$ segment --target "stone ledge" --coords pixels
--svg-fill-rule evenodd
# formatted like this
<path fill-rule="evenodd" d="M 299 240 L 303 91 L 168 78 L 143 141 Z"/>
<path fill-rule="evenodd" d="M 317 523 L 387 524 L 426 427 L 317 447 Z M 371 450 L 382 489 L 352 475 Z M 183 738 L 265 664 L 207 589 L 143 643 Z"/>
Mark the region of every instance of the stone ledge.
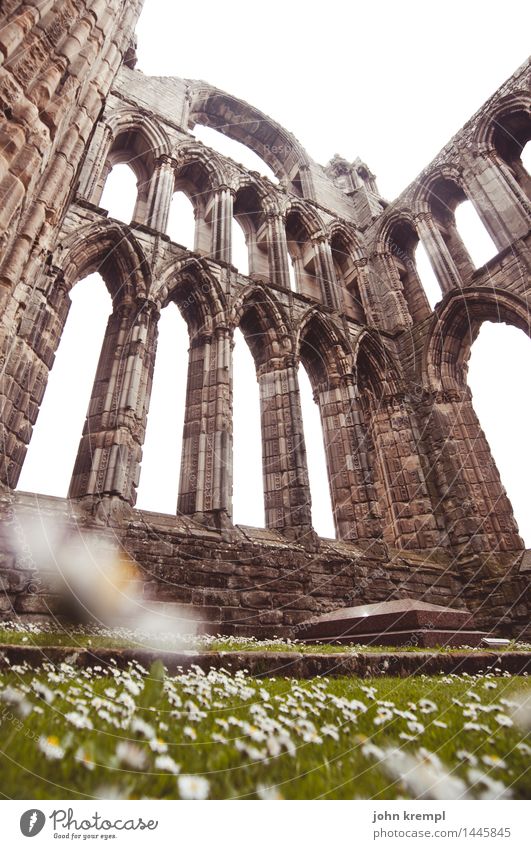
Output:
<path fill-rule="evenodd" d="M 46 662 L 56 664 L 66 661 L 83 668 L 95 665 L 108 666 L 113 660 L 120 669 L 136 660 L 148 669 L 154 661 L 161 660 L 170 673 L 188 672 L 195 665 L 207 673 L 210 669 L 247 670 L 252 676 L 301 678 L 350 676 L 363 677 L 379 676 L 406 677 L 414 675 L 463 674 L 478 674 L 496 670 L 518 675 L 531 672 L 531 652 L 518 651 L 499 653 L 486 651 L 422 652 L 375 652 L 304 654 L 296 652 L 203 652 L 187 651 L 161 652 L 149 649 L 117 649 L 103 648 L 93 649 L 70 647 L 38 647 L 14 645 L 0 645 L 0 669 L 7 670 L 11 665 L 25 662 L 35 668 Z"/>

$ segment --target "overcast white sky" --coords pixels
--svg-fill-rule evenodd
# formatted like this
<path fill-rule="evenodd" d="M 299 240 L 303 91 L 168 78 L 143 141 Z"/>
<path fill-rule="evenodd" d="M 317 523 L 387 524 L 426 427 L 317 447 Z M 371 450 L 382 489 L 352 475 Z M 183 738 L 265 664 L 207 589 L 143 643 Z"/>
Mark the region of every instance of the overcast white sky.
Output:
<path fill-rule="evenodd" d="M 324 164 L 337 152 L 351 160 L 360 155 L 376 175 L 381 193 L 392 201 L 483 102 L 527 57 L 531 21 L 527 3 L 521 2 L 416 2 L 291 2 L 272 0 L 266 5 L 241 2 L 170 3 L 165 0 L 147 0 L 137 31 L 139 67 L 145 74 L 178 76 L 205 80 L 253 104 L 292 131 L 316 160 Z M 60 349 L 19 487 L 64 495 L 75 455 L 109 304 L 107 295 L 93 278 L 75 288 L 67 333 Z M 531 546 L 528 482 L 531 478 L 531 453 L 529 447 L 531 343 L 522 332 L 502 325 L 485 324 L 473 349 L 469 376 L 474 402 L 515 509 L 522 535 Z M 177 309 L 167 308 L 161 320 L 157 366 L 139 494 L 139 507 L 171 511 L 175 509 L 186 374 L 186 338 Z M 241 337 L 235 347 L 235 521 L 263 525 L 257 385 L 252 360 Z M 304 374 L 301 389 L 312 489 L 314 525 L 321 534 L 333 536 L 318 414 Z M 493 251 L 470 211 L 463 209 L 462 234 L 480 264 Z M 105 203 L 117 217 L 127 217 L 128 187 L 113 174 L 116 183 L 106 191 Z M 175 239 L 188 244 L 184 208 L 176 205 Z M 87 372 L 84 383 L 72 368 L 77 345 Z M 61 397 L 73 419 L 59 432 Z M 418 262 L 428 288 L 430 268 L 419 251 Z M 227 153 L 244 162 L 243 157 L 227 148 Z"/>

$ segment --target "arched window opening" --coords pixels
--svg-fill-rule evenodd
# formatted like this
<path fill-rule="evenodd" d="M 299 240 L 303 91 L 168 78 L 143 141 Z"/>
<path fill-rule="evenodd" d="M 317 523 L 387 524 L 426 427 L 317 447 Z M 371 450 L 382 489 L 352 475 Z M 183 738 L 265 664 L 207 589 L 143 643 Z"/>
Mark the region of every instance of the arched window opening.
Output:
<path fill-rule="evenodd" d="M 455 217 L 457 229 L 461 236 L 475 267 L 479 268 L 499 252 L 481 220 L 471 201 L 467 200 L 458 206 L 455 212 Z"/>
<path fill-rule="evenodd" d="M 188 357 L 188 329 L 176 305 L 171 302 L 162 312 L 159 320 L 157 349 L 142 460 L 136 508 L 171 514 L 176 514 L 186 392 Z"/>
<path fill-rule="evenodd" d="M 191 204 L 193 209 L 195 225 L 193 245 L 193 250 L 203 255 L 210 255 L 212 238 L 212 223 L 214 212 L 214 200 L 212 182 L 212 178 L 207 169 L 205 163 L 198 159 L 192 159 L 177 170 L 175 176 L 175 193 L 174 198 L 180 194 L 184 194 Z M 184 201 L 180 200 L 175 204 L 182 204 L 181 209 L 184 213 Z M 188 221 L 188 208 L 186 214 Z"/>
<path fill-rule="evenodd" d="M 286 217 L 286 234 L 288 249 L 295 273 L 296 291 L 302 294 L 313 298 L 322 303 L 322 295 L 318 278 L 316 276 L 315 255 L 309 232 L 301 216 L 297 210 L 291 210 Z"/>
<path fill-rule="evenodd" d="M 167 234 L 173 242 L 188 248 L 193 251 L 195 247 L 195 218 L 193 205 L 184 192 L 180 191 L 173 195 L 170 207 L 167 230 Z"/>
<path fill-rule="evenodd" d="M 20 490 L 35 492 L 66 498 L 91 395 L 99 357 L 105 333 L 108 318 L 112 310 L 111 298 L 103 281 L 99 274 L 91 274 L 76 285 L 70 293 L 71 306 L 56 354 L 54 363 L 23 467 L 18 486 Z"/>
<path fill-rule="evenodd" d="M 413 322 L 421 321 L 429 315 L 430 308 L 415 262 L 415 254 L 419 241 L 418 234 L 412 225 L 407 221 L 399 221 L 393 227 L 389 236 L 389 247 L 401 285 L 404 297 Z"/>
<path fill-rule="evenodd" d="M 431 186 L 429 197 L 433 218 L 465 283 L 473 272 L 498 252 L 478 214 L 461 187 L 450 178 L 441 178 Z"/>
<path fill-rule="evenodd" d="M 249 252 L 244 231 L 237 218 L 232 218 L 232 253 L 231 262 L 233 266 L 237 268 L 240 273 L 245 276 L 249 276 Z"/>
<path fill-rule="evenodd" d="M 116 164 L 108 175 L 100 201 L 100 206 L 107 211 L 110 217 L 128 224 L 133 220 L 138 194 L 137 179 L 131 167 L 126 164 Z"/>
<path fill-rule="evenodd" d="M 367 322 L 359 288 L 358 271 L 347 242 L 340 233 L 335 233 L 332 237 L 330 245 L 336 276 L 340 290 L 337 294 L 337 301 L 340 305 L 344 303 L 347 314 L 356 321 L 363 324 Z"/>
<path fill-rule="evenodd" d="M 247 258 L 248 276 L 256 280 L 268 280 L 270 275 L 269 267 L 267 223 L 259 196 L 254 186 L 245 186 L 237 192 L 234 201 L 234 216 L 244 234 L 247 248 Z"/>
<path fill-rule="evenodd" d="M 518 110 L 507 115 L 500 116 L 495 119 L 496 127 L 493 136 L 493 142 L 498 154 L 510 169 L 516 180 L 526 194 L 531 198 L 531 153 L 529 145 L 531 137 L 531 118 L 528 112 Z"/>
<path fill-rule="evenodd" d="M 422 283 L 423 288 L 430 306 L 433 309 L 442 298 L 442 291 L 437 277 L 434 271 L 427 252 L 420 240 L 414 253 L 414 258 L 419 277 Z"/>
<path fill-rule="evenodd" d="M 211 127 L 199 124 L 196 124 L 193 129 L 193 135 L 204 144 L 214 150 L 226 157 L 230 158 L 237 163 L 242 165 L 248 170 L 252 170 L 278 184 L 278 179 L 272 170 L 264 161 L 261 157 L 243 143 L 233 139 L 221 132 Z"/>
<path fill-rule="evenodd" d="M 513 509 L 520 533 L 527 547 L 531 547 L 531 517 L 529 509 L 529 482 L 531 475 L 531 450 L 529 442 L 529 422 L 531 418 L 531 395 L 522 391 L 522 376 L 531 373 L 531 340 L 520 330 L 507 324 L 496 324 L 488 321 L 483 323 L 478 336 L 472 347 L 468 371 L 468 383 L 473 393 L 473 405 L 488 442 Z"/>
<path fill-rule="evenodd" d="M 154 172 L 154 159 L 152 143 L 140 128 L 123 129 L 115 138 L 108 154 L 101 179 L 104 183 L 110 172 L 120 166 L 129 166 L 136 180 L 136 200 L 133 212 L 125 219 L 127 224 L 133 220 L 142 224 L 148 224 L 148 198 L 150 186 L 150 182 Z M 107 197 L 110 204 L 118 203 L 113 194 L 108 194 Z M 100 206 L 107 208 L 101 199 Z M 117 185 L 118 193 L 121 187 Z M 96 192 L 95 202 L 98 202 Z"/>
<path fill-rule="evenodd" d="M 309 481 L 312 505 L 312 523 L 315 530 L 320 536 L 327 538 L 335 538 L 336 534 L 328 478 L 323 432 L 318 405 L 314 399 L 311 383 L 305 368 L 302 364 L 298 371 L 298 375 L 304 434 L 307 458 Z"/>
<path fill-rule="evenodd" d="M 234 336 L 233 369 L 233 457 L 233 523 L 261 527 L 265 527 L 265 517 L 263 487 L 261 423 L 259 391 L 254 360 L 246 341 L 240 329 L 236 329 Z"/>

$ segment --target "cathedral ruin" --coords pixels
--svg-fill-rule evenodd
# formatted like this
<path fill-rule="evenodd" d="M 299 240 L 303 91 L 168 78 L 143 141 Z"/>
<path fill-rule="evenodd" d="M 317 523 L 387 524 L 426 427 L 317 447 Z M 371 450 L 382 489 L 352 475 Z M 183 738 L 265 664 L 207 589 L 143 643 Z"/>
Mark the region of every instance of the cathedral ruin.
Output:
<path fill-rule="evenodd" d="M 469 352 L 483 321 L 507 322 L 530 334 L 529 296 L 531 179 L 519 156 L 531 133 L 531 64 L 521 66 L 391 204 L 380 197 L 374 176 L 364 163 L 335 157 L 324 167 L 314 162 L 292 134 L 255 108 L 202 81 L 147 76 L 135 68 L 134 31 L 142 0 L 44 0 L 38 4 L 3 0 L 0 16 L 0 168 L 1 420 L 0 509 L 5 521 L 0 544 L 1 615 L 43 615 L 57 610 L 54 589 L 36 582 L 30 565 L 12 551 L 8 531 L 15 509 L 62 518 L 76 529 L 95 527 L 119 542 L 139 568 L 146 600 L 183 606 L 215 634 L 294 635 L 297 624 L 336 607 L 406 598 L 471 610 L 483 629 L 529 637 L 528 561 L 509 502 L 471 402 L 466 376 Z M 102 275 L 113 302 L 67 500 L 16 491 L 18 480 L 69 310 L 71 287 L 94 270 Z M 178 507 L 175 517 L 137 510 L 135 503 L 157 346 L 157 323 L 162 309 L 174 301 L 189 327 L 189 358 Z M 266 527 L 258 530 L 232 523 L 232 347 L 235 328 L 242 330 L 254 358 L 260 398 Z M 320 540 L 312 528 L 311 505 L 297 375 L 301 361 L 308 372 L 321 419 L 337 540 Z M 118 163 L 128 163 L 138 179 L 138 196 L 130 224 L 114 220 L 99 206 L 108 173 Z M 475 268 L 455 225 L 455 208 L 469 198 L 499 251 L 486 265 Z M 208 148 L 192 135 L 196 124 L 212 127 L 249 147 L 273 170 L 277 184 Z M 170 205 L 174 192 L 183 191 L 194 205 L 195 250 L 176 244 L 166 235 Z M 432 311 L 417 273 L 414 251 L 421 239 L 443 294 Z M 249 255 L 248 277 L 232 265 L 231 222 L 235 217 L 244 231 Z M 290 285 L 290 261 L 295 269 L 296 289 Z"/>

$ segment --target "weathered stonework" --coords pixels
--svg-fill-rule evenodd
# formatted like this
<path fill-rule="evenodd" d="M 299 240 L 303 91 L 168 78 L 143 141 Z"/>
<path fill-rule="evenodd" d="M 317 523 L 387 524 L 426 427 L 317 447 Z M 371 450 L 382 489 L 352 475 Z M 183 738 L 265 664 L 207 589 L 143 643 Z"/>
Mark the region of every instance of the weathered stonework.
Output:
<path fill-rule="evenodd" d="M 312 160 L 293 136 L 259 111 L 200 81 L 148 77 L 134 69 L 133 31 L 142 3 L 111 0 L 46 0 L 37 6 L 5 0 L 0 18 L 0 228 L 2 508 L 8 517 L 15 506 L 62 517 L 73 526 L 106 528 L 143 570 L 145 597 L 188 605 L 211 629 L 242 633 L 287 632 L 314 613 L 345 605 L 407 596 L 474 609 L 478 625 L 521 634 L 529 624 L 528 573 L 520 570 L 524 547 L 465 382 L 469 349 L 484 320 L 506 321 L 529 333 L 529 231 L 531 182 L 519 154 L 531 135 L 529 63 L 518 70 L 393 203 L 385 203 L 366 164 L 335 157 L 324 169 Z M 69 292 L 76 282 L 98 269 L 112 295 L 113 304 L 67 502 L 14 492 L 70 305 Z M 174 300 L 188 324 L 190 348 L 178 515 L 169 517 L 134 510 L 156 352 L 157 324 L 161 309 Z M 266 531 L 232 526 L 232 339 L 237 326 L 243 331 L 255 360 L 261 402 Z M 312 530 L 308 477 L 297 377 L 300 361 L 306 366 L 321 413 L 337 541 L 320 541 Z M 32 584 L 31 568 L 13 560 L 7 522 L 3 547 L 1 611 L 39 615 L 55 608 L 55 594 Z M 190 134 L 196 122 L 214 127 L 253 148 L 276 173 L 278 185 L 209 149 Z M 112 220 L 98 204 L 111 167 L 126 161 L 138 177 L 138 197 L 131 225 Z M 455 227 L 454 209 L 465 197 L 471 199 L 500 253 L 476 270 Z M 166 234 L 171 196 L 184 190 L 194 205 L 197 226 L 194 252 L 172 242 Z M 444 297 L 431 311 L 415 267 L 414 248 L 422 237 Z M 244 230 L 249 251 L 249 277 L 243 277 L 231 264 L 231 220 L 234 214 Z M 289 253 L 296 269 L 297 292 L 290 291 Z"/>

